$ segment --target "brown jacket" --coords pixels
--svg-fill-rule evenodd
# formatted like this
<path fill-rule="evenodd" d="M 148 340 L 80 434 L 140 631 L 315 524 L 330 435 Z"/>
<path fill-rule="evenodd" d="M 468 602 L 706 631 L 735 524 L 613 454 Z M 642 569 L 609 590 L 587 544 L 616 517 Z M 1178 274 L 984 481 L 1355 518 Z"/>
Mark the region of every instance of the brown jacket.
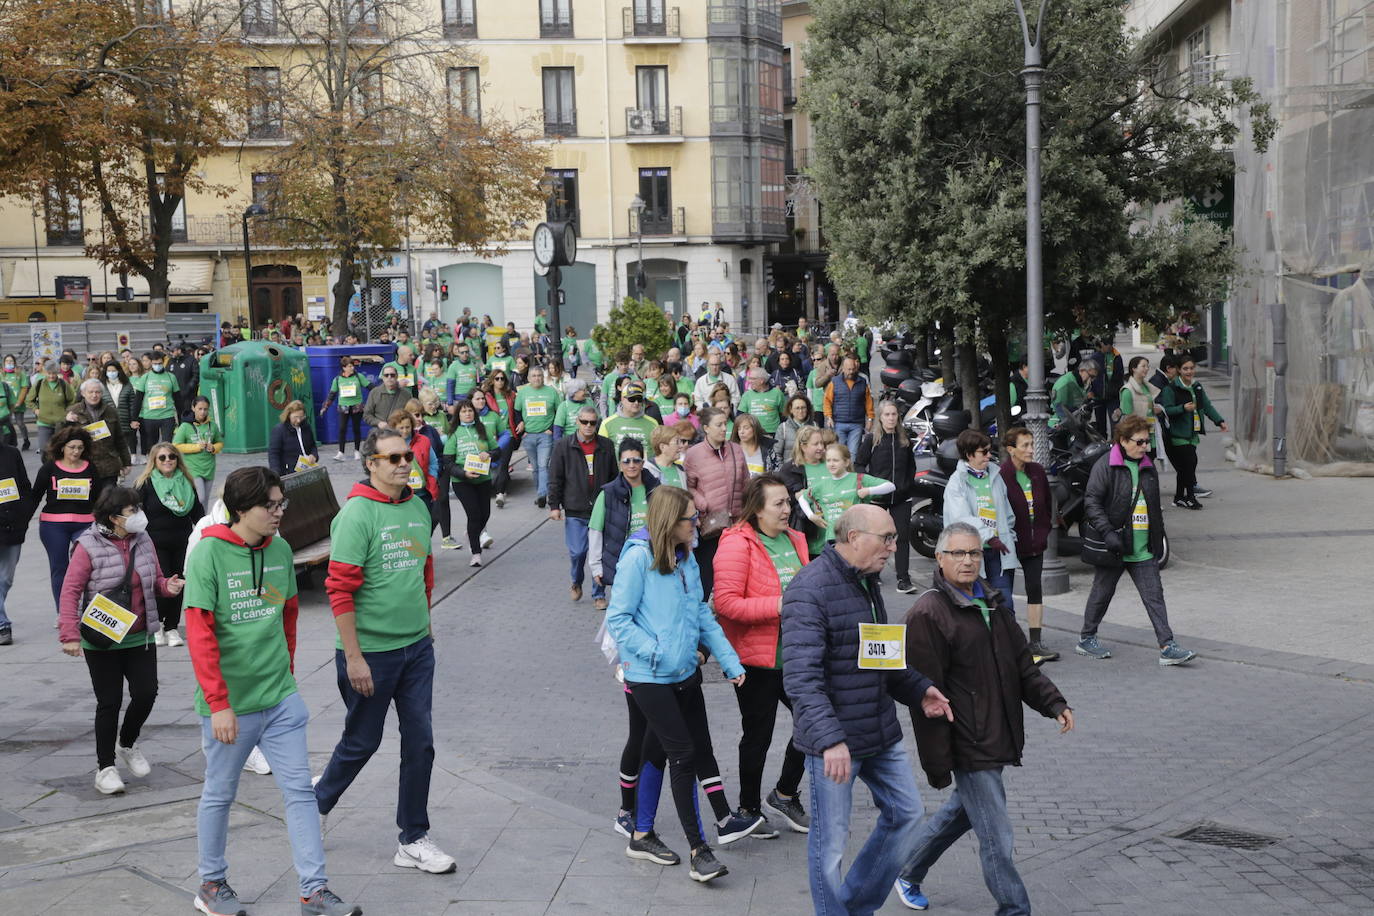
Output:
<path fill-rule="evenodd" d="M 978 580 L 991 610 L 990 625 L 985 623 L 980 608 L 947 583 L 937 568 L 933 587 L 920 596 L 906 616 L 907 666 L 923 673 L 948 697 L 955 721 L 926 718 L 913 708 L 912 718 L 921 763 L 933 788 L 949 786 L 953 769 L 976 770 L 1020 764 L 1024 741 L 1022 702 L 1051 719 L 1069 707 L 1057 688 L 1033 663 L 1026 639 L 1000 592 L 983 580 Z"/>

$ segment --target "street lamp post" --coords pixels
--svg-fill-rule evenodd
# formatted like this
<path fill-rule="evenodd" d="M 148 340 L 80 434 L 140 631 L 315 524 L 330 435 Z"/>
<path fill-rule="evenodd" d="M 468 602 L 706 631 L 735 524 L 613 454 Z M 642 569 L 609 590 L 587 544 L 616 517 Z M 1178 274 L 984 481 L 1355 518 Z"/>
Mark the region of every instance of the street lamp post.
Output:
<path fill-rule="evenodd" d="M 1026 91 L 1026 241 L 1027 359 L 1029 372 L 1026 421 L 1034 439 L 1035 461 L 1048 468 L 1050 451 L 1048 401 L 1045 387 L 1043 271 L 1041 212 L 1041 142 L 1040 119 L 1043 81 L 1045 72 L 1042 58 L 1044 21 L 1051 0 L 1041 0 L 1033 37 L 1022 0 L 1014 0 L 1023 36 L 1024 62 L 1021 73 Z M 1069 591 L 1069 577 L 1067 568 L 1059 557 L 1056 530 L 1052 525 L 1042 573 L 1042 589 L 1047 594 L 1062 594 Z"/>
<path fill-rule="evenodd" d="M 636 285 L 636 299 L 643 299 L 646 281 L 643 258 L 643 229 L 642 225 L 644 212 L 646 208 L 646 203 L 640 195 L 636 194 L 630 204 L 631 208 L 636 214 L 637 245 L 638 251 L 635 281 Z"/>
<path fill-rule="evenodd" d="M 250 218 L 264 215 L 269 211 L 262 204 L 254 203 L 244 210 L 241 221 L 242 229 L 242 240 L 245 264 L 248 306 L 247 311 L 250 325 L 255 325 L 257 316 L 253 312 L 254 299 L 253 294 L 253 281 L 250 241 L 248 223 Z"/>

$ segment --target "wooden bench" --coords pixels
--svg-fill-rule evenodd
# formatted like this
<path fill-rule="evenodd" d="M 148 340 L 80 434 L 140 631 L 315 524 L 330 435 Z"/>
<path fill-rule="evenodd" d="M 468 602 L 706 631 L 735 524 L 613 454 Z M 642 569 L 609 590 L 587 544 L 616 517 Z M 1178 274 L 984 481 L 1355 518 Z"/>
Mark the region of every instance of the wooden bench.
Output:
<path fill-rule="evenodd" d="M 327 470 L 322 465 L 282 477 L 283 496 L 290 501 L 279 528 L 279 534 L 293 549 L 293 563 L 298 575 L 308 588 L 310 570 L 329 561 L 331 548 L 330 529 L 333 520 L 339 511 L 339 505 Z"/>

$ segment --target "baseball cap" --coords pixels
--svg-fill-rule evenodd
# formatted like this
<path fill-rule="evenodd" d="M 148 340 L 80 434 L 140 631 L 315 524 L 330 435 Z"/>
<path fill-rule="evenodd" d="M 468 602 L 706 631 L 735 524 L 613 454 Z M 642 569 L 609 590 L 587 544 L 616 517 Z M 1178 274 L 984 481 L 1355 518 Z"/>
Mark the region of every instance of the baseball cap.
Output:
<path fill-rule="evenodd" d="M 632 381 L 625 384 L 620 391 L 623 398 L 635 396 L 644 396 L 645 392 L 645 388 L 642 382 L 638 381 Z"/>

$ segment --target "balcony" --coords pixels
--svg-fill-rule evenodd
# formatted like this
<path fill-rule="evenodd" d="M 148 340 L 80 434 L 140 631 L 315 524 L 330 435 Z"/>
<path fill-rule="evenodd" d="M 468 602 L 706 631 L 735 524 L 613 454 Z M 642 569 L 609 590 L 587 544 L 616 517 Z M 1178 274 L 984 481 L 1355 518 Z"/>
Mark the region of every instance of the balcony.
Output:
<path fill-rule="evenodd" d="M 642 224 L 642 235 L 647 236 L 685 236 L 685 207 L 654 210 L 646 207 Z M 629 209 L 629 234 L 636 237 L 640 234 L 641 221 L 639 211 Z"/>
<path fill-rule="evenodd" d="M 540 24 L 540 38 L 575 37 L 571 18 L 547 18 L 541 17 Z"/>
<path fill-rule="evenodd" d="M 244 37 L 257 39 L 278 37 L 279 31 L 279 22 L 275 17 L 256 15 L 249 11 L 245 11 L 242 21 L 242 33 Z"/>
<path fill-rule="evenodd" d="M 1196 87 L 1206 86 L 1225 79 L 1225 74 L 1230 65 L 1230 54 L 1213 54 L 1202 57 L 1191 62 L 1182 76 L 1188 85 Z"/>
<path fill-rule="evenodd" d="M 714 206 L 712 210 L 713 236 L 717 241 L 748 243 L 765 242 L 785 242 L 789 236 L 784 207 L 728 204 Z"/>
<path fill-rule="evenodd" d="M 789 149 L 785 159 L 785 175 L 799 175 L 804 174 L 810 164 L 811 152 L 809 148 Z"/>
<path fill-rule="evenodd" d="M 553 110 L 545 109 L 543 115 L 544 137 L 572 137 L 577 135 L 576 110 Z"/>
<path fill-rule="evenodd" d="M 477 39 L 477 27 L 475 16 L 460 15 L 456 18 L 447 20 L 443 24 L 443 36 L 447 39 Z"/>
<path fill-rule="evenodd" d="M 633 144 L 656 143 L 680 143 L 684 141 L 682 125 L 682 106 L 656 108 L 625 108 L 626 141 Z"/>
<path fill-rule="evenodd" d="M 626 44 L 676 44 L 681 42 L 680 25 L 680 11 L 678 7 L 667 8 L 650 6 L 650 8 L 637 10 L 632 7 L 625 7 L 622 11 L 623 38 Z"/>

